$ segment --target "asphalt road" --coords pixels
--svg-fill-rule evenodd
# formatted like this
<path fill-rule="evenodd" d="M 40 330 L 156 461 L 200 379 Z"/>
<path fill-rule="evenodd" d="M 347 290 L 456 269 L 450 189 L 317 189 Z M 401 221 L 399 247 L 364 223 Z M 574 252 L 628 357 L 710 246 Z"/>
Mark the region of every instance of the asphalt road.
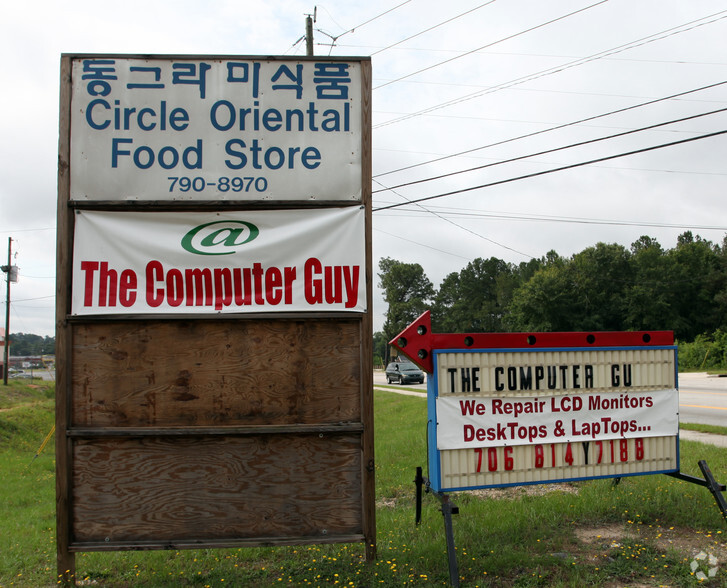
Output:
<path fill-rule="evenodd" d="M 680 408 L 680 422 L 706 424 L 720 426 L 727 426 L 727 378 L 709 376 L 704 373 L 679 373 Z"/>
<path fill-rule="evenodd" d="M 55 370 L 35 369 L 25 368 L 22 373 L 12 373 L 8 376 L 13 379 L 32 380 L 49 380 L 51 381 L 55 379 Z"/>

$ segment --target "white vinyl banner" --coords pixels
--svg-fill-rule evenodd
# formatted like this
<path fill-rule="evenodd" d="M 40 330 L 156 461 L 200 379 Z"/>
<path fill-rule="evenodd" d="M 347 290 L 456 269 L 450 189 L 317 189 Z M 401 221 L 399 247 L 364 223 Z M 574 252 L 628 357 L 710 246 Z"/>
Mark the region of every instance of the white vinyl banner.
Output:
<path fill-rule="evenodd" d="M 124 56 L 102 56 L 74 59 L 72 69 L 71 130 L 71 200 L 248 200 L 361 201 L 362 131 L 362 86 L 360 62 L 321 57 L 317 60 L 228 58 L 143 58 Z"/>
<path fill-rule="evenodd" d="M 574 395 L 492 398 L 438 397 L 436 401 L 437 419 L 437 449 L 442 450 L 466 448 L 595 441 L 636 437 L 654 437 L 678 435 L 678 390 L 671 389 L 645 392 L 615 392 L 581 393 Z"/>
<path fill-rule="evenodd" d="M 361 206 L 341 208 L 222 212 L 140 212 L 76 211 L 73 259 L 72 315 L 230 313 L 323 311 L 366 312 L 364 211 Z"/>

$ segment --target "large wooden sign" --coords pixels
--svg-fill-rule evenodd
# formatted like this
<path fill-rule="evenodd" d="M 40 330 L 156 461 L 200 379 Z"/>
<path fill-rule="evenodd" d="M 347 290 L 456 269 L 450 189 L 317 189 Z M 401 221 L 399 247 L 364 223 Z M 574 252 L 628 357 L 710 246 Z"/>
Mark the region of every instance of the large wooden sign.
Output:
<path fill-rule="evenodd" d="M 66 582 L 73 578 L 77 551 L 347 542 L 364 542 L 369 559 L 375 555 L 375 537 L 371 329 L 370 66 L 369 59 L 181 56 L 62 55 L 61 68 L 57 273 L 57 516 L 58 572 Z"/>
<path fill-rule="evenodd" d="M 587 333 L 529 333 L 450 335 L 432 334 L 427 312 L 391 342 L 428 371 L 428 422 L 430 483 L 436 492 L 657 473 L 679 472 L 677 362 L 671 332 Z"/>

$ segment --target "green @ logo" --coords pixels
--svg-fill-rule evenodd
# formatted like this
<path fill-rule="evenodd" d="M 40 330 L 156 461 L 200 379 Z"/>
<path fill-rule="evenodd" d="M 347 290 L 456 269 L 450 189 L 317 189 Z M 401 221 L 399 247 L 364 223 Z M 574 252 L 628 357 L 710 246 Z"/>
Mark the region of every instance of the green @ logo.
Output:
<path fill-rule="evenodd" d="M 229 221 L 216 221 L 200 225 L 190 230 L 181 240 L 182 247 L 191 253 L 201 255 L 228 255 L 236 252 L 239 247 L 255 239 L 259 234 L 259 228 L 251 223 L 244 221 Z"/>

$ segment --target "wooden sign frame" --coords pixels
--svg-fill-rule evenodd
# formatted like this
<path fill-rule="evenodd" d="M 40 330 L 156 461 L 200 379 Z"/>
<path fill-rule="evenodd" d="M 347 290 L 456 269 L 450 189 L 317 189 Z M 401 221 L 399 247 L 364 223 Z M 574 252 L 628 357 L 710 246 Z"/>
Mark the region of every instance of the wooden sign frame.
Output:
<path fill-rule="evenodd" d="M 371 216 L 371 68 L 370 58 L 294 58 L 222 56 L 162 56 L 157 58 L 182 63 L 192 60 L 291 62 L 305 66 L 311 62 L 354 63 L 361 75 L 361 96 L 355 96 L 361 119 L 361 200 L 354 202 L 206 200 L 165 201 L 141 200 L 75 200 L 71 198 L 71 111 L 74 59 L 150 59 L 154 56 L 62 55 L 61 64 L 56 317 L 57 368 L 56 413 L 57 561 L 60 580 L 73 583 L 76 552 L 93 551 L 199 548 L 351 542 L 365 542 L 367 559 L 376 558 L 373 420 Z M 365 209 L 366 312 L 312 312 L 153 316 L 75 316 L 71 313 L 75 215 L 79 210 L 192 212 L 266 210 L 357 205 Z"/>

